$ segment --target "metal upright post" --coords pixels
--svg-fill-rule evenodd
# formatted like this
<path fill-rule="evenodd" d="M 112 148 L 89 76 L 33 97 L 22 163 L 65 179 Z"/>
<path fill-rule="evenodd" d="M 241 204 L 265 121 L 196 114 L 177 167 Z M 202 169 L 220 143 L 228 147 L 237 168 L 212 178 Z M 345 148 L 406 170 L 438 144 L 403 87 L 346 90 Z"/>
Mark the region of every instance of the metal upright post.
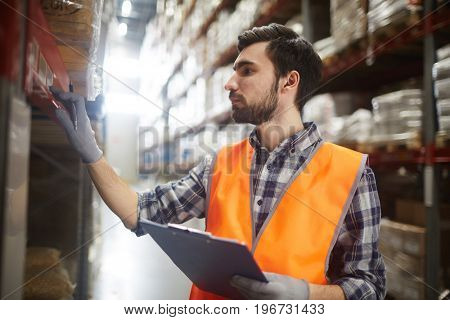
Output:
<path fill-rule="evenodd" d="M 23 14 L 27 14 L 28 2 L 24 0 L 8 0 L 0 4 L 0 33 L 2 33 L 2 41 L 0 45 L 0 299 L 21 299 L 23 288 L 27 234 L 28 173 L 30 135 L 31 127 L 31 109 L 26 103 L 23 93 L 23 84 L 26 24 L 26 20 L 19 14 L 15 10 Z"/>
<path fill-rule="evenodd" d="M 79 263 L 78 261 L 77 283 L 77 287 L 75 293 L 75 298 L 79 300 L 85 300 L 89 298 L 89 263 L 88 258 L 92 235 L 91 229 L 92 223 L 91 203 L 92 199 L 92 183 L 86 168 L 80 161 L 79 166 L 79 171 L 77 208 L 78 224 L 77 240 Z"/>
<path fill-rule="evenodd" d="M 159 174 L 168 174 L 169 172 L 168 162 L 170 158 L 170 143 L 168 143 L 170 130 L 169 129 L 169 114 L 171 106 L 168 97 L 168 83 L 164 86 L 162 95 L 163 97 L 163 114 L 162 116 L 164 120 L 163 143 L 163 147 L 162 159 L 163 166 L 162 164 L 163 171 Z"/>
<path fill-rule="evenodd" d="M 425 157 L 426 161 L 424 171 L 424 198 L 426 217 L 426 280 L 427 285 L 426 296 L 429 299 L 436 299 L 439 293 L 440 285 L 440 227 L 439 204 L 437 180 L 437 169 L 434 162 L 435 140 L 437 121 L 436 103 L 434 95 L 432 72 L 432 67 L 436 60 L 434 36 L 433 32 L 428 32 L 424 39 L 424 62 L 423 85 L 423 138 L 425 146 Z M 431 13 L 436 7 L 436 0 L 426 0 L 424 3 L 424 15 Z M 431 31 L 431 20 L 427 19 L 425 23 L 427 31 Z"/>
<path fill-rule="evenodd" d="M 330 35 L 330 0 L 321 0 L 317 1 L 307 0 L 302 0 L 302 10 L 304 33 L 305 38 L 312 43 L 327 37 Z"/>

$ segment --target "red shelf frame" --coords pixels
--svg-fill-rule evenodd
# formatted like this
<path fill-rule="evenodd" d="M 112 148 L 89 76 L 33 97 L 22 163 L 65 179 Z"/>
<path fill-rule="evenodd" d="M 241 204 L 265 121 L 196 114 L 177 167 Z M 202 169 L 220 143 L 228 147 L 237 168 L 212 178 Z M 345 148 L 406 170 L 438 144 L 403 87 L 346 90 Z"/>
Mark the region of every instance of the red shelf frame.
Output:
<path fill-rule="evenodd" d="M 63 106 L 54 99 L 48 88 L 49 85 L 53 85 L 65 91 L 69 91 L 69 78 L 63 61 L 54 39 L 51 33 L 39 1 L 33 0 L 29 2 L 27 22 L 27 28 L 25 62 L 24 91 L 28 100 L 32 106 L 38 107 L 57 123 L 53 112 L 55 108 L 62 108 Z"/>

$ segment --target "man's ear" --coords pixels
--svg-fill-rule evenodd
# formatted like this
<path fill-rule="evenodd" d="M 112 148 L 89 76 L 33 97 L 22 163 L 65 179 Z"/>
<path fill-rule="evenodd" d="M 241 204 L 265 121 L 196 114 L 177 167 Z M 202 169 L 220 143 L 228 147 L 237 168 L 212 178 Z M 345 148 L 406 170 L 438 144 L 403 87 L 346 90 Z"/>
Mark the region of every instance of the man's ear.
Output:
<path fill-rule="evenodd" d="M 300 81 L 300 76 L 298 72 L 294 70 L 294 71 L 289 72 L 286 78 L 283 88 L 289 89 L 293 89 L 297 87 L 299 85 Z"/>

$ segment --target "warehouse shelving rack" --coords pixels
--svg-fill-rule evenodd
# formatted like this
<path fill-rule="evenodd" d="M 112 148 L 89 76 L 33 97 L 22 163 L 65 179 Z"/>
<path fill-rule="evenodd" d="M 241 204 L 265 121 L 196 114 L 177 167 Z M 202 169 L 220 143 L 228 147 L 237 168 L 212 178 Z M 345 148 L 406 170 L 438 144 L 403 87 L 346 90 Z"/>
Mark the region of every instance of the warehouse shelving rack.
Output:
<path fill-rule="evenodd" d="M 23 299 L 26 246 L 53 247 L 61 250 L 71 280 L 77 284 L 73 297 L 77 299 L 87 299 L 89 294 L 89 271 L 88 252 L 93 230 L 92 222 L 93 216 L 92 202 L 93 186 L 87 172 L 78 155 L 70 146 L 53 113 L 53 109 L 61 106 L 51 95 L 48 86 L 53 84 L 68 92 L 69 86 L 69 77 L 38 0 L 8 0 L 0 5 L 1 29 L 9 31 L 1 34 L 9 35 L 7 39 L 2 38 L 1 55 L 1 62 L 10 69 L 7 73 L 13 73 L 10 81 L 0 80 L 0 96 L 2 100 L 1 117 L 0 168 L 0 184 L 2 188 L 0 200 L 0 263 L 5 268 L 0 268 L 0 292 L 2 298 Z M 26 175 L 21 187 L 11 186 L 10 176 L 21 176 Z M 24 115 L 19 123 L 11 116 L 19 111 Z M 15 141 L 13 137 L 26 133 L 26 141 Z M 14 162 L 14 152 L 27 157 L 25 162 L 20 158 Z M 9 100 L 3 109 L 3 99 Z M 9 90 L 7 97 L 2 95 Z"/>
<path fill-rule="evenodd" d="M 437 131 L 436 116 L 437 112 L 433 92 L 433 81 L 431 75 L 432 66 L 435 61 L 435 50 L 448 42 L 450 31 L 450 9 L 448 1 L 441 2 L 438 11 L 436 0 L 424 0 L 423 19 L 402 29 L 395 35 L 378 42 L 364 37 L 358 44 L 353 43 L 336 54 L 336 58 L 332 64 L 324 65 L 323 80 L 318 93 L 333 92 L 347 90 L 368 90 L 386 84 L 417 76 L 423 76 L 424 104 L 421 149 L 407 149 L 397 148 L 393 150 L 379 149 L 370 152 L 370 163 L 372 167 L 395 167 L 404 165 L 421 166 L 423 170 L 424 192 L 424 202 L 426 209 L 426 283 L 430 286 L 427 290 L 427 298 L 436 299 L 439 294 L 431 288 L 439 288 L 439 274 L 435 267 L 441 264 L 439 260 L 440 244 L 440 226 L 437 176 L 441 166 L 450 164 L 450 146 L 436 146 L 436 135 Z M 291 17 L 302 12 L 312 16 L 320 10 L 329 10 L 329 1 L 314 2 L 306 0 L 301 1 L 301 8 L 297 5 L 295 10 L 289 6 L 290 1 L 275 1 L 267 12 L 256 20 L 253 25 L 257 26 L 272 22 L 284 23 Z M 162 91 L 166 109 L 165 116 L 167 125 L 169 107 L 176 101 L 185 96 L 189 88 L 200 77 L 209 78 L 216 69 L 233 61 L 237 55 L 236 47 L 232 45 L 217 57 L 212 67 L 194 79 L 179 96 L 172 101 L 167 100 L 167 86 L 174 75 L 181 71 L 186 55 L 176 64 Z M 162 146 L 168 149 L 168 145 L 187 135 L 198 133 L 209 123 L 226 123 L 230 121 L 230 111 L 213 118 L 208 118 L 187 130 L 170 138 L 165 134 L 166 139 L 149 147 L 140 150 L 141 154 Z M 236 1 L 228 1 L 224 0 L 204 23 L 199 33 L 194 39 L 200 39 L 221 10 L 226 9 L 228 5 L 236 5 Z M 311 34 L 320 21 L 313 19 L 304 19 L 304 30 L 306 35 Z M 328 35 L 320 34 L 313 39 L 308 39 L 313 42 Z M 157 163 L 156 167 L 165 167 L 165 163 Z M 140 173 L 146 173 L 143 167 Z M 397 62 L 402 58 L 402 64 Z"/>

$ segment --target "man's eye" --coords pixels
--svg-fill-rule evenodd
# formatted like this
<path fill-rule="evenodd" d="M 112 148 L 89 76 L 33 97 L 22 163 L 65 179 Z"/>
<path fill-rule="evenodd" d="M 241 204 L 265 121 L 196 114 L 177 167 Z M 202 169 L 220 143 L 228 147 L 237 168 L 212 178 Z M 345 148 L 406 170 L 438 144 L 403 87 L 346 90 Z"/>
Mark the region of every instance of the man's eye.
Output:
<path fill-rule="evenodd" d="M 242 70 L 242 74 L 244 75 L 248 75 L 252 74 L 252 70 L 249 68 L 243 68 Z"/>

